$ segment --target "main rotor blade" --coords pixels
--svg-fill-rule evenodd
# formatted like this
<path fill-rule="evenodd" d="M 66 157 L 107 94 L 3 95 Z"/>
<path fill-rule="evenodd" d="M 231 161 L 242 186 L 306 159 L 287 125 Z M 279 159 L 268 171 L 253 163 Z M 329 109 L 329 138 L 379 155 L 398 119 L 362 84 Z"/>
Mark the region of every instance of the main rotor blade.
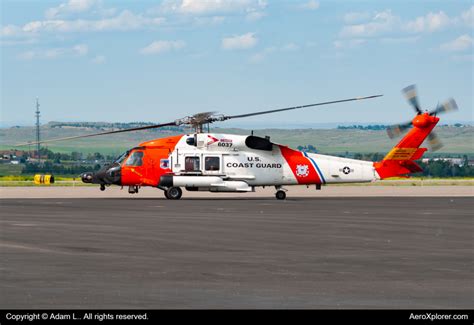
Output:
<path fill-rule="evenodd" d="M 38 142 L 30 142 L 14 145 L 17 146 L 35 145 L 37 144 L 68 140 L 84 138 L 97 136 L 111 134 L 121 133 L 135 131 L 151 129 L 169 126 L 177 126 L 176 122 L 171 122 L 167 123 L 154 125 L 120 130 L 110 131 L 103 132 L 91 134 L 77 136 L 73 136 L 60 138 L 56 138 L 47 140 L 43 140 Z"/>
<path fill-rule="evenodd" d="M 411 85 L 402 89 L 402 91 L 404 94 L 409 103 L 411 104 L 417 113 L 418 114 L 422 114 L 422 111 L 419 105 L 416 87 L 415 85 Z"/>
<path fill-rule="evenodd" d="M 299 109 L 309 107 L 317 106 L 326 105 L 345 102 L 361 100 L 369 99 L 384 96 L 382 95 L 371 95 L 373 96 L 359 97 L 354 98 L 332 101 L 324 102 L 313 104 L 284 108 L 257 112 L 245 114 L 236 115 L 228 116 L 224 116 L 219 120 L 227 120 L 236 118 L 240 118 L 253 116 L 273 113 L 286 111 Z"/>
<path fill-rule="evenodd" d="M 215 112 L 210 112 L 198 113 L 193 116 L 180 119 L 167 123 L 148 126 L 127 129 L 103 132 L 84 135 L 50 139 L 37 142 L 30 142 L 17 144 L 16 146 L 23 146 L 60 141 L 77 139 L 112 134 L 121 133 L 142 130 L 158 128 L 168 126 L 191 125 L 201 125 L 207 123 L 211 123 L 219 121 L 223 121 L 234 118 L 239 118 L 273 113 L 315 106 L 325 105 L 345 102 L 369 99 L 384 96 L 382 95 L 372 95 L 374 96 L 359 97 L 348 99 L 318 103 L 314 104 L 299 106 L 285 108 L 238 115 L 213 117 L 212 114 Z"/>

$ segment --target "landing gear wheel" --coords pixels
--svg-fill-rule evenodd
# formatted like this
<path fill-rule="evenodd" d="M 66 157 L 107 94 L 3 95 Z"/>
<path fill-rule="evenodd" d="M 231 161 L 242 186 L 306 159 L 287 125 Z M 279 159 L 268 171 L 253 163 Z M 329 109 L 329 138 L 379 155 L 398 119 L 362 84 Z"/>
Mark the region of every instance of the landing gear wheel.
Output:
<path fill-rule="evenodd" d="M 286 199 L 286 195 L 285 191 L 281 190 L 278 190 L 275 195 L 276 199 L 280 200 L 284 200 Z"/>
<path fill-rule="evenodd" d="M 102 184 L 101 183 L 100 188 L 101 191 L 105 191 L 106 188 L 104 184 Z"/>
<path fill-rule="evenodd" d="M 182 194 L 182 190 L 178 187 L 171 187 L 165 191 L 165 195 L 168 199 L 177 200 L 181 198 Z"/>

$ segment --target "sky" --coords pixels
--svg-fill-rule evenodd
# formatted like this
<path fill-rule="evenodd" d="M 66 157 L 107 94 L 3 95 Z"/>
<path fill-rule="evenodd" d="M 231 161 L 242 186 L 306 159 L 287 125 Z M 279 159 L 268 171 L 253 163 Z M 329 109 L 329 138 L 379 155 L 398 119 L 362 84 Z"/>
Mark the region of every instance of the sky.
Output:
<path fill-rule="evenodd" d="M 452 96 L 461 110 L 443 117 L 444 121 L 473 121 L 473 46 L 474 6 L 472 1 L 362 1 L 194 0 L 134 1 L 81 0 L 45 1 L 1 0 L 1 125 L 34 124 L 35 99 L 39 96 L 42 124 L 50 121 L 167 122 L 202 111 L 216 111 L 228 115 L 370 95 L 383 94 L 382 98 L 255 117 L 233 122 L 224 122 L 218 126 L 284 127 L 290 125 L 310 126 L 325 123 L 376 123 L 393 124 L 411 119 L 414 113 L 402 95 L 401 89 L 411 84 L 417 84 L 421 106 L 430 109 Z"/>

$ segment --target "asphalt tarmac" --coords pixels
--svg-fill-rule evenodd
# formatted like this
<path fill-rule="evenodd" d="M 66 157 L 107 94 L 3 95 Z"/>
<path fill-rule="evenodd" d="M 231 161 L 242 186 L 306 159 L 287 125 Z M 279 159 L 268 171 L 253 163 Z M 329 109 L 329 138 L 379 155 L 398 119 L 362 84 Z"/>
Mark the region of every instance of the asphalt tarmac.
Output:
<path fill-rule="evenodd" d="M 273 198 L 235 199 L 185 199 L 178 201 L 147 198 L 93 199 L 1 199 L 0 250 L 0 305 L 4 308 L 330 308 L 471 308 L 474 304 L 474 248 L 473 197 L 435 197 L 307 198 L 292 197 L 282 202 Z"/>

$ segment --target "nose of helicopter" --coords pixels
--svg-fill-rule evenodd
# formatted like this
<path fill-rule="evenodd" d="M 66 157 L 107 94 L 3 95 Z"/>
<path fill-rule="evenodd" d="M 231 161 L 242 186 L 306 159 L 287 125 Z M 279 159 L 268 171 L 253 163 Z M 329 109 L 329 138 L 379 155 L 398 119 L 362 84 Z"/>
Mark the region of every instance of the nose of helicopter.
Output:
<path fill-rule="evenodd" d="M 80 177 L 83 183 L 93 183 L 94 177 L 95 176 L 93 172 L 85 172 L 80 175 Z"/>
<path fill-rule="evenodd" d="M 102 184 L 115 184 L 120 185 L 121 181 L 121 170 L 120 166 L 111 166 L 107 165 L 102 168 L 96 172 L 86 172 L 81 174 L 80 176 L 83 183 Z"/>

